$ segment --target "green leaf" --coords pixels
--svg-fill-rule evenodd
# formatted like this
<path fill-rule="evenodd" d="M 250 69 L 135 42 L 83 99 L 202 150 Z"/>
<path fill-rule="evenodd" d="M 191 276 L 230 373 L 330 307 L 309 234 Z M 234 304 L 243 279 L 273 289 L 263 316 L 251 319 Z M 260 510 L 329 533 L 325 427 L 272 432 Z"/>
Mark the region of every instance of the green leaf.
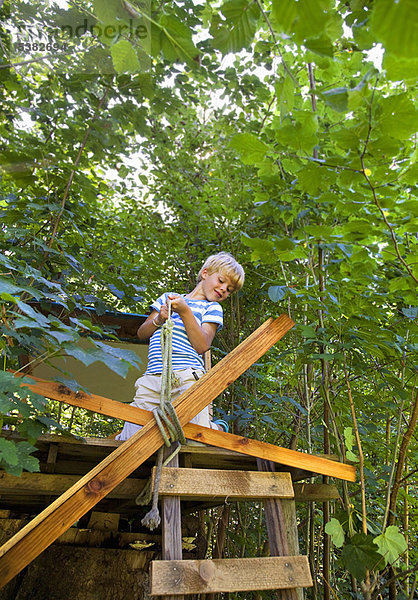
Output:
<path fill-rule="evenodd" d="M 13 296 L 19 296 L 20 292 L 25 291 L 29 292 L 32 296 L 39 299 L 42 295 L 39 291 L 29 287 L 21 285 L 17 285 L 6 279 L 0 277 L 0 293 L 4 292 L 9 294 Z"/>
<path fill-rule="evenodd" d="M 318 141 L 317 135 L 318 125 L 318 121 L 317 116 L 310 111 L 305 111 L 301 110 L 292 112 L 292 121 L 289 116 L 284 119 L 282 124 L 277 127 L 275 133 L 276 140 L 285 147 L 289 147 L 298 151 L 311 152 Z"/>
<path fill-rule="evenodd" d="M 352 427 L 345 427 L 344 430 L 344 437 L 346 448 L 351 451 L 355 442 L 355 438 Z"/>
<path fill-rule="evenodd" d="M 344 542 L 345 536 L 343 528 L 340 522 L 336 518 L 332 518 L 325 526 L 325 532 L 330 535 L 333 543 L 336 547 L 341 547 Z"/>
<path fill-rule="evenodd" d="M 28 328 L 33 329 L 35 328 L 40 329 L 38 328 L 43 329 L 43 327 L 37 323 L 37 322 L 32 319 L 25 317 L 19 317 L 15 319 L 14 323 L 14 327 L 17 331 L 18 330 L 22 328 Z"/>
<path fill-rule="evenodd" d="M 7 440 L 3 438 L 0 438 L 0 462 L 5 463 L 5 467 L 7 471 L 7 466 L 16 466 L 18 463 L 18 454 L 16 445 L 14 442 Z"/>
<path fill-rule="evenodd" d="M 109 25 L 116 22 L 118 10 L 120 6 L 120 0 L 93 0 L 93 12 L 102 23 L 106 25 Z"/>
<path fill-rule="evenodd" d="M 96 347 L 108 354 L 121 360 L 125 361 L 135 367 L 139 367 L 141 363 L 141 360 L 137 354 L 131 350 L 120 348 L 115 347 L 96 340 L 97 341 L 92 342 L 96 345 Z"/>
<path fill-rule="evenodd" d="M 332 0 L 304 0 L 300 2 L 297 0 L 287 0 L 284 2 L 281 0 L 273 0 L 272 5 L 272 24 L 277 31 L 293 35 L 296 42 L 301 43 L 308 39 L 312 42 L 312 38 L 323 37 L 324 31 L 338 37 L 341 27 L 341 18 L 334 12 Z"/>
<path fill-rule="evenodd" d="M 276 96 L 279 104 L 280 112 L 283 118 L 291 111 L 294 105 L 295 95 L 295 83 L 293 79 L 286 73 L 284 80 L 276 84 L 275 87 Z"/>
<path fill-rule="evenodd" d="M 356 533 L 350 540 L 348 544 L 344 545 L 341 555 L 342 560 L 344 565 L 353 576 L 360 581 L 364 579 L 367 570 L 377 570 L 383 566 L 383 562 L 380 554 L 376 551 L 376 547 L 371 537 L 361 533 Z"/>
<path fill-rule="evenodd" d="M 28 418 L 18 428 L 19 431 L 23 433 L 29 438 L 35 440 L 41 435 L 44 429 L 41 423 L 33 419 Z"/>
<path fill-rule="evenodd" d="M 102 334 L 103 330 L 98 326 L 93 324 L 89 319 L 78 319 L 74 317 L 70 317 L 70 321 L 81 328 L 90 331 L 100 334 Z"/>
<path fill-rule="evenodd" d="M 16 408 L 16 404 L 10 399 L 8 393 L 4 394 L 4 392 L 0 392 L 0 413 L 4 414 L 5 415 L 11 411 L 12 410 Z"/>
<path fill-rule="evenodd" d="M 192 39 L 192 32 L 185 24 L 171 14 L 165 14 L 161 17 L 160 24 L 162 28 L 160 38 L 161 48 L 166 58 L 173 62 L 178 60 L 185 61 L 191 66 L 197 66 L 196 58 L 198 57 L 199 51 L 195 46 Z"/>
<path fill-rule="evenodd" d="M 418 3 L 414 0 L 379 0 L 373 4 L 371 19 L 371 30 L 377 38 L 375 39 L 383 44 L 387 52 L 400 57 L 416 59 L 418 52 Z"/>
<path fill-rule="evenodd" d="M 273 242 L 270 240 L 258 238 L 252 238 L 244 233 L 241 238 L 242 243 L 249 247 L 253 250 L 251 256 L 251 260 L 255 262 L 262 261 L 268 264 L 275 261 L 274 248 Z"/>
<path fill-rule="evenodd" d="M 249 133 L 242 133 L 234 136 L 230 142 L 230 147 L 238 151 L 244 164 L 254 164 L 262 161 L 268 150 L 268 146 L 253 134 Z"/>
<path fill-rule="evenodd" d="M 303 325 L 299 324 L 298 326 L 298 330 L 300 330 L 303 337 L 307 338 L 308 339 L 313 339 L 317 337 L 315 330 L 312 326 L 308 325 Z"/>
<path fill-rule="evenodd" d="M 1 298 L 7 302 L 11 302 L 15 304 L 17 303 L 17 298 L 14 296 L 13 296 L 7 292 L 1 292 L 0 295 Z"/>
<path fill-rule="evenodd" d="M 378 551 L 383 557 L 386 564 L 396 565 L 400 556 L 407 550 L 407 543 L 404 536 L 399 532 L 399 528 L 396 526 L 390 526 L 386 528 L 385 532 L 377 537 L 373 541 L 378 547 Z"/>
<path fill-rule="evenodd" d="M 326 104 L 338 112 L 346 112 L 348 109 L 348 89 L 344 87 L 340 87 L 324 91 L 319 94 L 321 98 L 323 98 Z"/>
<path fill-rule="evenodd" d="M 275 29 L 280 32 L 291 33 L 294 28 L 294 23 L 298 16 L 297 5 L 295 0 L 289 0 L 285 2 L 278 0 L 273 0 L 272 5 L 272 23 Z"/>
<path fill-rule="evenodd" d="M 418 111 L 413 102 L 409 97 L 407 93 L 396 94 L 381 100 L 377 113 L 379 128 L 384 135 L 389 135 L 397 139 L 405 139 L 414 134 L 418 128 Z"/>
<path fill-rule="evenodd" d="M 418 58 L 411 57 L 407 58 L 402 58 L 393 54 L 385 53 L 382 66 L 386 72 L 386 76 L 393 81 L 402 81 L 414 83 L 418 76 Z"/>
<path fill-rule="evenodd" d="M 140 69 L 140 63 L 133 47 L 129 41 L 122 38 L 111 47 L 111 54 L 114 67 L 118 74 L 127 73 L 137 73 Z"/>
<path fill-rule="evenodd" d="M 18 299 L 17 304 L 21 311 L 32 319 L 37 323 L 39 327 L 44 328 L 48 328 L 50 324 L 49 319 L 39 312 L 35 310 L 29 305 L 19 300 Z"/>
<path fill-rule="evenodd" d="M 308 164 L 300 170 L 297 174 L 298 184 L 298 188 L 312 195 L 316 195 L 322 187 L 322 185 L 326 185 L 323 175 L 324 175 L 324 168 L 317 164 Z"/>
<path fill-rule="evenodd" d="M 62 348 L 68 356 L 71 356 L 77 360 L 81 361 L 86 367 L 101 359 L 97 356 L 97 349 L 93 348 L 84 349 L 75 345 L 63 344 Z"/>
<path fill-rule="evenodd" d="M 49 330 L 47 335 L 53 338 L 60 344 L 64 342 L 72 341 L 76 341 L 79 337 L 76 331 L 65 332 L 54 330 Z"/>
<path fill-rule="evenodd" d="M 40 471 L 38 458 L 30 455 L 37 450 L 34 446 L 27 442 L 23 441 L 24 442 L 18 442 L 15 446 L 17 457 L 17 463 L 12 465 L 12 464 L 5 466 L 7 472 L 11 474 L 16 476 L 20 476 L 24 468 L 27 471 L 31 472 Z"/>
<path fill-rule="evenodd" d="M 244 48 L 248 48 L 254 38 L 260 13 L 259 5 L 255 2 L 244 0 L 229 0 L 222 5 L 220 9 L 226 20 L 227 21 L 220 20 L 214 21 L 210 31 L 213 36 L 212 46 L 218 49 L 225 54 L 229 52 L 238 52 Z"/>
<path fill-rule="evenodd" d="M 349 461 L 354 462 L 359 462 L 359 458 L 350 450 L 347 450 L 346 452 L 346 456 Z"/>
<path fill-rule="evenodd" d="M 312 353 L 311 358 L 315 360 L 319 360 L 330 361 L 343 358 L 343 355 L 340 353 Z"/>
<path fill-rule="evenodd" d="M 307 39 L 304 43 L 307 49 L 316 54 L 322 56 L 332 57 L 334 53 L 334 48 L 331 41 L 328 37 L 321 37 L 317 38 L 313 38 Z"/>
<path fill-rule="evenodd" d="M 5 391 L 3 392 L 9 393 L 14 391 L 18 391 L 20 387 L 21 380 L 17 380 L 17 379 L 11 372 L 5 371 L 0 370 L 0 391 Z"/>
<path fill-rule="evenodd" d="M 285 297 L 287 290 L 287 286 L 270 286 L 268 290 L 268 294 L 270 298 L 273 302 L 277 302 L 281 300 Z"/>
<path fill-rule="evenodd" d="M 404 315 L 408 318 L 412 320 L 416 319 L 418 315 L 418 308 L 416 305 L 415 307 L 407 308 L 403 308 L 401 309 Z"/>

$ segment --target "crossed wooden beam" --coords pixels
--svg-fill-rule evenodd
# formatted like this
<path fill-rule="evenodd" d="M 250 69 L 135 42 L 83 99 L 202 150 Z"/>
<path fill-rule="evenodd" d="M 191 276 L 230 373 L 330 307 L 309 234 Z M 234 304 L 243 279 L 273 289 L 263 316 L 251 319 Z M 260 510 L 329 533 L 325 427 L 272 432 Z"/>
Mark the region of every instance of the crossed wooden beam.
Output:
<path fill-rule="evenodd" d="M 160 432 L 151 414 L 147 411 L 98 396 L 72 392 L 62 385 L 33 378 L 34 385 L 22 384 L 47 397 L 86 408 L 90 410 L 142 425 L 143 427 L 70 488 L 0 548 L 0 588 L 8 582 L 89 510 L 161 447 L 163 440 Z M 191 424 L 190 420 L 213 400 L 263 355 L 294 326 L 294 322 L 285 314 L 274 320 L 269 319 L 180 396 L 173 403 L 187 438 L 294 467 L 350 481 L 355 481 L 355 470 L 352 466 L 242 437 Z"/>

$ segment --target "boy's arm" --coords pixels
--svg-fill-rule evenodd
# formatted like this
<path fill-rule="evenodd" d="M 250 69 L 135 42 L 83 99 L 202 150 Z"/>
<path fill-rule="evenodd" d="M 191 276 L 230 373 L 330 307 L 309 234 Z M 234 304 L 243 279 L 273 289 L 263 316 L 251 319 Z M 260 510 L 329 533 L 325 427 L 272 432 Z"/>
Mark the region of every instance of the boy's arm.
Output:
<path fill-rule="evenodd" d="M 217 324 L 209 322 L 203 323 L 201 327 L 197 322 L 191 310 L 183 298 L 179 297 L 171 297 L 171 303 L 172 309 L 178 313 L 184 324 L 189 341 L 198 354 L 202 354 L 209 349 L 217 330 Z M 165 303 L 161 308 L 160 312 L 154 309 L 137 331 L 137 337 L 142 340 L 147 340 L 152 336 L 156 329 L 164 324 L 168 317 L 168 307 Z"/>
<path fill-rule="evenodd" d="M 141 340 L 146 340 L 151 337 L 158 327 L 160 327 L 164 324 L 168 317 L 168 307 L 165 305 L 163 305 L 160 312 L 154 309 L 151 313 L 138 329 L 137 332 L 137 337 Z"/>
<path fill-rule="evenodd" d="M 189 309 L 191 315 L 190 322 L 188 315 L 180 315 L 186 328 L 187 335 L 192 346 L 200 356 L 201 355 L 210 348 L 217 330 L 217 324 L 209 322 L 204 323 L 200 326 L 197 322 L 191 310 Z"/>
<path fill-rule="evenodd" d="M 189 341 L 198 354 L 202 354 L 209 349 L 217 330 L 217 323 L 208 322 L 204 323 L 200 326 L 194 316 L 192 311 L 182 297 L 175 297 L 170 299 L 172 308 L 178 313 L 184 324 Z"/>

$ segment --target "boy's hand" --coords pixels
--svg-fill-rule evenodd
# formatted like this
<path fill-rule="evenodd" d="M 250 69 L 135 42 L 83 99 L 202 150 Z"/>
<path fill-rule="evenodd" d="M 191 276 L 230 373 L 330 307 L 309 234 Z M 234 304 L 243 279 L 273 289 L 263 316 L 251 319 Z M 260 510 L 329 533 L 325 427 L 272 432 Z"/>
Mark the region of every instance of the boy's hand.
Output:
<path fill-rule="evenodd" d="M 159 325 L 162 325 L 167 321 L 168 317 L 168 306 L 169 305 L 166 304 L 162 305 L 159 313 L 157 321 Z"/>
<path fill-rule="evenodd" d="M 181 315 L 188 309 L 188 305 L 183 297 L 179 295 L 172 294 L 167 297 L 171 300 L 171 305 L 172 311 L 174 311 Z M 167 316 L 168 314 L 168 306 L 167 308 Z"/>

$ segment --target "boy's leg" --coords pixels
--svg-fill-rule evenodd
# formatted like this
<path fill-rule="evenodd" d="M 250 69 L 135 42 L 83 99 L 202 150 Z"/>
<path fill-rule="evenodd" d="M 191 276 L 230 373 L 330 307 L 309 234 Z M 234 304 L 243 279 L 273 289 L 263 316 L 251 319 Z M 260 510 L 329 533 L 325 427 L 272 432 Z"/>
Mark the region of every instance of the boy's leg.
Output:
<path fill-rule="evenodd" d="M 150 411 L 159 406 L 160 399 L 161 377 L 157 375 L 142 375 L 135 383 L 136 392 L 131 406 L 135 406 Z M 135 424 L 129 422 L 125 422 L 122 431 L 117 435 L 115 439 L 120 441 L 124 441 L 128 439 L 143 426 Z"/>
<path fill-rule="evenodd" d="M 178 386 L 172 388 L 172 399 L 173 400 L 186 390 L 206 373 L 202 370 L 198 370 L 190 368 L 185 370 L 174 372 L 179 382 Z M 193 418 L 190 422 L 202 426 L 219 430 L 224 431 L 224 428 L 216 423 L 210 420 L 209 410 L 209 406 L 207 406 Z"/>
<path fill-rule="evenodd" d="M 160 400 L 161 380 L 161 376 L 155 375 L 144 375 L 135 382 L 136 391 L 132 405 L 150 411 L 159 406 Z M 185 370 L 174 372 L 178 382 L 172 389 L 172 401 L 194 384 L 200 377 L 204 375 L 204 371 L 197 370 L 190 368 Z M 224 428 L 210 420 L 209 411 L 209 407 L 206 407 L 191 420 L 192 423 L 207 427 L 224 431 Z M 142 427 L 126 421 L 122 430 L 115 439 L 120 441 L 124 441 L 128 439 Z"/>

